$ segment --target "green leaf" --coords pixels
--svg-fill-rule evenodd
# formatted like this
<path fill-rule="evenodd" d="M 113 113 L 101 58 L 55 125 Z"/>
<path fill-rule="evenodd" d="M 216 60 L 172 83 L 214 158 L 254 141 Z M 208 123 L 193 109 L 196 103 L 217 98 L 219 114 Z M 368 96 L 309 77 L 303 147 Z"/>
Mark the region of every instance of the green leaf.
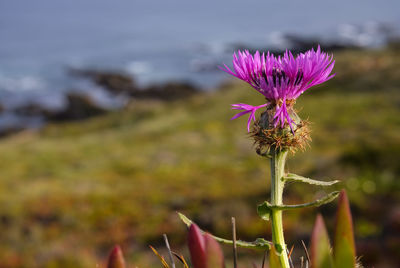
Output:
<path fill-rule="evenodd" d="M 333 258 L 331 253 L 331 249 L 330 245 L 329 238 L 322 216 L 318 213 L 317 217 L 312 234 L 311 241 L 311 267 L 316 268 L 334 268 Z"/>
<path fill-rule="evenodd" d="M 273 244 L 273 243 L 264 239 L 260 238 L 259 238 L 252 242 L 248 242 L 240 240 L 236 240 L 236 245 L 240 247 L 252 249 L 258 249 L 263 250 L 270 249 Z M 214 238 L 217 241 L 221 243 L 232 245 L 234 241 L 225 239 L 210 234 L 210 236 Z M 178 212 L 178 214 L 181 220 L 189 227 L 193 222 L 183 214 Z M 203 233 L 207 233 L 202 230 L 201 231 Z"/>
<path fill-rule="evenodd" d="M 302 204 L 292 205 L 273 205 L 266 201 L 260 205 L 258 207 L 259 216 L 267 218 L 266 214 L 271 212 L 273 210 L 291 210 L 295 209 L 302 208 L 317 206 L 317 207 L 330 202 L 334 200 L 338 196 L 340 192 L 336 191 L 329 194 L 322 198 L 312 202 Z M 265 214 L 260 215 L 260 211 Z"/>
<path fill-rule="evenodd" d="M 340 182 L 339 180 L 329 181 L 323 181 L 315 180 L 297 175 L 295 174 L 290 173 L 283 177 L 282 180 L 290 182 L 289 181 L 301 182 L 306 183 L 313 185 L 326 186 L 330 186 L 339 182 Z"/>
<path fill-rule="evenodd" d="M 356 263 L 356 257 L 354 237 L 353 228 L 352 218 L 348 198 L 346 193 L 343 189 L 340 193 L 337 212 L 336 219 L 335 233 L 334 240 L 334 258 L 335 262 L 338 267 L 349 268 L 355 267 Z"/>
<path fill-rule="evenodd" d="M 266 201 L 261 204 L 257 206 L 257 212 L 258 214 L 263 220 L 268 221 L 270 220 L 270 216 L 272 211 L 271 210 L 271 205 Z"/>
<path fill-rule="evenodd" d="M 179 212 L 177 212 L 179 217 L 180 217 L 180 219 L 184 222 L 187 227 L 191 227 L 189 226 L 194 222 L 192 221 L 183 214 Z"/>
<path fill-rule="evenodd" d="M 276 243 L 275 242 L 274 247 L 275 249 L 278 254 L 281 254 L 283 251 L 283 249 L 281 245 Z"/>
<path fill-rule="evenodd" d="M 279 257 L 277 251 L 276 251 L 274 246 L 270 249 L 269 256 L 269 268 L 280 268 L 282 267 L 280 263 Z"/>

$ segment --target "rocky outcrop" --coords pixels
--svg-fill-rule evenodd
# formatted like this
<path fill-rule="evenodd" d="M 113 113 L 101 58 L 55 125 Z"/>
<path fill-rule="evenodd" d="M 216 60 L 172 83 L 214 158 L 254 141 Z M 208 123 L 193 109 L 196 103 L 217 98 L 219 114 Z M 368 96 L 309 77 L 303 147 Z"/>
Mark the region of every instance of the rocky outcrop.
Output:
<path fill-rule="evenodd" d="M 27 117 L 39 117 L 49 121 L 58 121 L 79 120 L 102 114 L 108 111 L 108 110 L 104 108 L 91 99 L 91 97 L 83 94 L 77 93 L 68 93 L 66 97 L 67 101 L 66 105 L 62 109 L 54 110 L 48 109 L 39 104 L 35 103 L 29 103 L 23 106 L 17 107 L 12 111 L 17 115 Z"/>
<path fill-rule="evenodd" d="M 6 128 L 1 128 L 0 131 L 0 138 L 2 138 L 13 135 L 14 134 L 18 133 L 24 130 L 25 128 L 17 126 L 14 126 Z"/>
<path fill-rule="evenodd" d="M 135 99 L 155 99 L 169 101 L 189 97 L 201 91 L 194 85 L 187 82 L 169 82 L 161 84 L 156 84 L 141 88 L 137 86 L 133 78 L 127 74 L 109 71 L 81 70 L 70 70 L 71 74 L 90 79 L 91 81 L 107 90 L 113 94 L 125 94 Z"/>
<path fill-rule="evenodd" d="M 315 48 L 319 45 L 324 49 L 322 50 L 331 52 L 346 49 L 360 49 L 360 46 L 357 46 L 352 43 L 346 43 L 339 40 L 323 40 L 319 38 L 315 37 L 305 37 L 293 34 L 283 34 L 281 37 L 281 42 L 285 42 L 284 49 L 278 47 L 274 48 L 268 47 L 252 47 L 251 45 L 244 43 L 235 43 L 231 45 L 231 49 L 235 50 L 243 50 L 248 49 L 251 53 L 255 53 L 257 50 L 262 51 L 267 51 L 271 52 L 275 54 L 281 54 L 285 52 L 286 48 L 291 50 L 290 51 L 294 54 L 307 51 L 311 48 Z"/>
<path fill-rule="evenodd" d="M 139 99 L 157 99 L 166 101 L 170 101 L 189 97 L 200 92 L 200 90 L 192 84 L 183 82 L 170 82 L 165 84 L 153 85 L 148 87 L 142 90 L 134 92 L 130 95 L 134 98 Z"/>
<path fill-rule="evenodd" d="M 36 117 L 36 116 L 48 118 L 49 117 L 56 113 L 57 111 L 49 109 L 38 103 L 27 103 L 26 105 L 20 106 L 12 110 L 16 115 L 27 117 Z"/>
<path fill-rule="evenodd" d="M 84 119 L 102 114 L 108 111 L 108 110 L 102 107 L 91 99 L 89 96 L 76 93 L 69 93 L 67 96 L 67 103 L 66 107 L 62 110 L 49 115 L 47 115 L 47 119 L 51 121 L 60 121 L 79 120 Z"/>
<path fill-rule="evenodd" d="M 116 94 L 125 93 L 129 94 L 138 90 L 134 80 L 131 76 L 122 73 L 111 71 L 84 70 L 71 69 L 69 72 L 73 75 L 81 77 L 86 78 L 92 81 L 96 84 L 106 89 L 112 93 Z"/>
<path fill-rule="evenodd" d="M 81 120 L 100 115 L 105 113 L 110 110 L 87 94 L 76 89 L 68 91 L 65 96 L 66 100 L 64 106 L 56 109 L 52 109 L 40 102 L 28 101 L 20 106 L 5 110 L 0 103 L 0 114 L 5 115 L 5 113 L 12 116 L 13 121 L 6 124 L 0 125 L 0 137 L 7 136 L 25 129 L 39 127 L 49 121 L 54 122 L 59 122 Z M 109 92 L 112 98 L 121 95 L 125 98 L 140 99 L 151 99 L 165 101 L 171 101 L 189 97 L 200 92 L 199 88 L 187 82 L 172 82 L 161 84 L 156 84 L 140 88 L 136 85 L 135 80 L 127 74 L 109 71 L 85 70 L 70 70 L 71 74 L 88 79 Z M 39 122 L 33 126 L 32 122 Z"/>

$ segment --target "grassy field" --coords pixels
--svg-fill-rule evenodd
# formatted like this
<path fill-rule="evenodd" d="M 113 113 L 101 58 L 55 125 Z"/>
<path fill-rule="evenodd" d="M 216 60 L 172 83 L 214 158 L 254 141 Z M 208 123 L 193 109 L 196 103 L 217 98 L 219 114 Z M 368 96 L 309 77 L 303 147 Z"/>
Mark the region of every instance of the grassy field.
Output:
<path fill-rule="evenodd" d="M 185 239 L 186 231 L 174 211 L 184 212 L 206 229 L 223 236 L 230 236 L 230 216 L 236 216 L 239 238 L 252 240 L 261 236 L 270 237 L 269 230 L 256 214 L 256 205 L 269 198 L 269 162 L 257 155 L 246 132 L 246 119 L 228 120 L 234 114 L 229 104 L 241 102 L 257 105 L 262 103 L 263 98 L 243 83 L 225 84 L 216 91 L 180 101 L 165 103 L 153 101 L 132 102 L 126 109 L 81 122 L 50 125 L 37 132 L 28 131 L 0 140 L 0 267 L 95 267 L 102 264 L 113 244 L 121 244 L 130 263 L 143 267 L 161 267 L 148 248 L 149 244 L 162 248 L 162 233 L 167 233 L 174 248 L 180 248 Z M 398 258 L 399 240 L 399 223 L 396 217 L 399 213 L 400 163 L 400 50 L 387 49 L 382 51 L 346 51 L 335 53 L 337 77 L 323 85 L 310 90 L 300 98 L 296 106 L 301 117 L 312 121 L 312 147 L 291 157 L 287 169 L 292 172 L 317 179 L 339 179 L 343 182 L 335 188 L 347 188 L 353 209 L 358 252 L 366 266 L 385 267 Z M 319 209 L 307 209 L 300 212 L 288 212 L 284 218 L 288 245 L 295 245 L 297 256 L 302 253 L 300 240 L 309 238 L 315 214 L 321 212 L 328 222 L 328 229 L 332 230 L 335 203 Z M 323 193 L 319 187 L 293 184 L 287 187 L 285 203 L 295 203 L 309 201 Z M 250 264 L 248 257 L 260 262 L 262 253 L 241 251 L 240 259 L 244 265 Z M 228 256 L 231 248 L 226 248 Z"/>

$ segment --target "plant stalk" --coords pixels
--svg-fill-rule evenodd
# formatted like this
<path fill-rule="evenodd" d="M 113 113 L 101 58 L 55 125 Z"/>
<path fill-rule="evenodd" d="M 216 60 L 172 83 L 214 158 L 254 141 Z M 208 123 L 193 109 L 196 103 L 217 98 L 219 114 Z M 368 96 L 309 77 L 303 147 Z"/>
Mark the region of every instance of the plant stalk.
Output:
<path fill-rule="evenodd" d="M 281 179 L 284 177 L 284 169 L 287 153 L 287 151 L 283 151 L 272 149 L 270 153 L 271 155 L 271 205 L 282 205 L 282 199 L 284 186 L 285 182 Z M 281 264 L 283 268 L 290 268 L 287 252 L 287 248 L 284 239 L 283 227 L 282 218 L 282 210 L 273 209 L 271 213 L 272 240 L 275 245 L 279 245 L 282 250 L 279 256 Z"/>

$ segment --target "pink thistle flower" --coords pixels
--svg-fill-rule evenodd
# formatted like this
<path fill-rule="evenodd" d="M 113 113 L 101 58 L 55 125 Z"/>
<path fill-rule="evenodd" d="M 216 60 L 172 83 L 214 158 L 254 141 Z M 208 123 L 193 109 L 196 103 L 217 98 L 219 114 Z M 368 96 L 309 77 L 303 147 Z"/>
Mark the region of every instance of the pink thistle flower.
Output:
<path fill-rule="evenodd" d="M 294 57 L 290 51 L 286 51 L 283 56 L 275 57 L 272 53 L 262 54 L 258 51 L 252 56 L 248 50 L 243 51 L 239 51 L 233 55 L 233 71 L 225 64 L 222 70 L 248 83 L 266 98 L 267 103 L 259 106 L 253 106 L 246 104 L 233 104 L 232 109 L 244 110 L 231 119 L 235 119 L 245 114 L 250 113 L 247 127 L 250 132 L 250 125 L 252 120 L 255 120 L 255 114 L 256 110 L 263 107 L 272 105 L 275 109 L 274 122 L 274 127 L 284 128 L 286 122 L 293 132 L 292 125 L 293 121 L 289 114 L 288 109 L 302 93 L 311 87 L 323 83 L 336 75 L 331 73 L 335 62 L 332 57 L 321 51 L 320 46 L 318 46 L 317 50 L 311 49 Z"/>

